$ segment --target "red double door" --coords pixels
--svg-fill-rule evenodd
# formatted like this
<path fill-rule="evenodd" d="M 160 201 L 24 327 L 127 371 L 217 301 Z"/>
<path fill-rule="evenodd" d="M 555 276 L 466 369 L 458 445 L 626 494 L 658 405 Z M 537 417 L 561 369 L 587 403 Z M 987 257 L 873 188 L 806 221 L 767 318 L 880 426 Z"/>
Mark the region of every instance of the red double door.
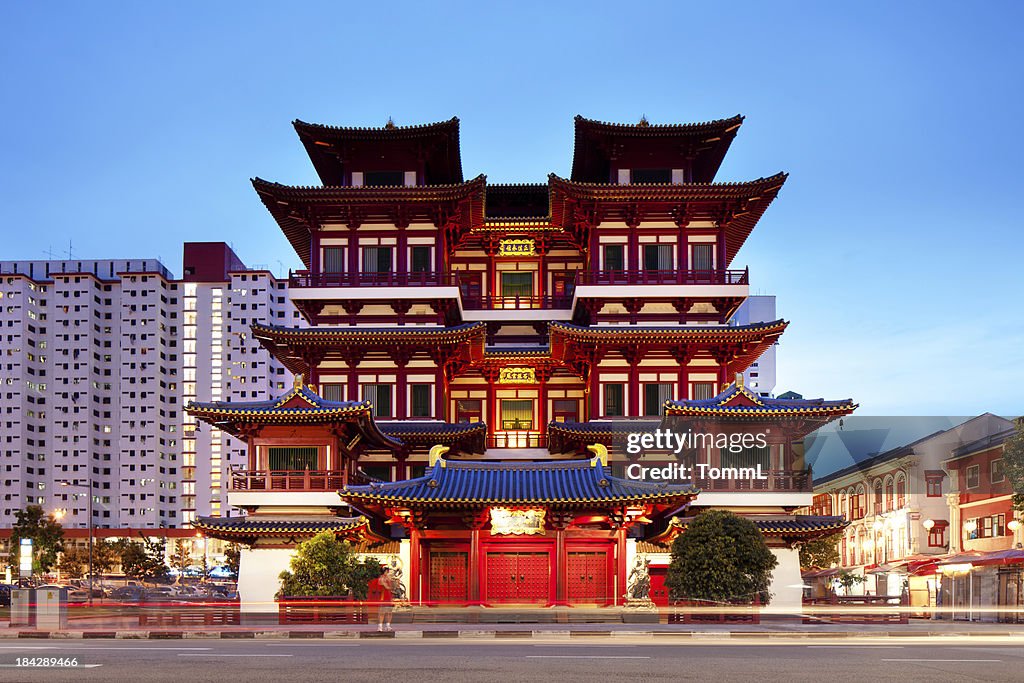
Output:
<path fill-rule="evenodd" d="M 484 553 L 486 584 L 485 600 L 489 603 L 509 603 L 528 604 L 553 602 L 552 554 L 548 551 L 502 549 Z"/>

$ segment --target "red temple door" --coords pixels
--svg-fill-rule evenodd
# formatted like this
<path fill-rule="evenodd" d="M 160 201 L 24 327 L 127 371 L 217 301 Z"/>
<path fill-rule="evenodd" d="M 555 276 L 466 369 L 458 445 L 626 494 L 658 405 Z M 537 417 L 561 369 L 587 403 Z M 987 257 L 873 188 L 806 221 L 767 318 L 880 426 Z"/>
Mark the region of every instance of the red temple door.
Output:
<path fill-rule="evenodd" d="M 656 605 L 665 606 L 669 605 L 669 596 L 668 589 L 665 585 L 665 581 L 667 576 L 667 567 L 649 567 L 649 572 L 651 584 L 650 589 L 649 596 Z"/>
<path fill-rule="evenodd" d="M 429 601 L 434 602 L 466 602 L 468 598 L 468 553 L 455 551 L 430 551 Z"/>
<path fill-rule="evenodd" d="M 548 552 L 489 552 L 486 556 L 486 568 L 487 574 L 486 595 L 488 602 L 520 603 L 551 602 L 551 585 L 550 556 Z"/>
<path fill-rule="evenodd" d="M 569 552 L 567 558 L 568 579 L 567 584 L 567 598 L 571 604 L 586 603 L 605 604 L 611 601 L 608 583 L 609 576 L 608 555 L 605 551 L 589 552 Z"/>

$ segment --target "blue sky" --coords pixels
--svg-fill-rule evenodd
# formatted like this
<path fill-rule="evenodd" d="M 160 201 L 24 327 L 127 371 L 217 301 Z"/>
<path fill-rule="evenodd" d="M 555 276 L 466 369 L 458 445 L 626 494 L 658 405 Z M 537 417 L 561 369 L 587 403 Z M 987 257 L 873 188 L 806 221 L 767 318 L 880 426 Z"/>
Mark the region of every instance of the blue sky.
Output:
<path fill-rule="evenodd" d="M 1020 3 L 598 3 L 390 3 L 5 3 L 0 12 L 0 199 L 0 259 L 42 258 L 68 249 L 81 258 L 159 257 L 178 274 L 183 240 L 225 240 L 248 262 L 277 270 L 298 266 L 297 259 L 249 185 L 252 175 L 290 184 L 315 184 L 316 177 L 289 123 L 294 119 L 342 125 L 382 125 L 390 115 L 400 126 L 460 116 L 465 176 L 486 173 L 491 182 L 542 182 L 549 172 L 569 174 L 574 114 L 613 121 L 687 122 L 744 114 L 748 117 L 719 175 L 719 180 L 745 180 L 788 170 L 791 178 L 735 261 L 751 267 L 752 292 L 777 294 L 779 314 L 792 321 L 779 349 L 779 390 L 858 400 L 868 414 L 1024 413 L 1024 326 L 1021 319 L 1021 172 L 1022 64 Z"/>

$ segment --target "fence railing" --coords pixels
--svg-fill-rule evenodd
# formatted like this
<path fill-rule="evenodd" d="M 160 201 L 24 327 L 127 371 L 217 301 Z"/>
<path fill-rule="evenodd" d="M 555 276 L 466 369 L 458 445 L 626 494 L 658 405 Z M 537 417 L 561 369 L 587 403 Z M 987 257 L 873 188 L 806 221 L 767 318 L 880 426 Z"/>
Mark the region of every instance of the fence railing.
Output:
<path fill-rule="evenodd" d="M 906 624 L 909 620 L 909 595 L 905 593 L 899 596 L 842 596 L 834 595 L 824 598 L 806 598 L 803 601 L 804 612 L 803 623 L 848 623 L 852 624 L 895 623 Z"/>
<path fill-rule="evenodd" d="M 754 491 L 777 492 L 800 492 L 807 493 L 812 491 L 812 480 L 809 472 L 805 470 L 761 470 L 761 475 L 765 478 L 752 478 L 720 477 L 715 479 L 694 477 L 693 484 L 705 492 L 720 491 Z"/>
<path fill-rule="evenodd" d="M 546 447 L 548 442 L 547 435 L 536 432 L 524 431 L 512 431 L 492 434 L 487 437 L 487 448 L 542 448 Z"/>
<path fill-rule="evenodd" d="M 737 270 L 713 269 L 715 270 L 642 270 L 632 271 L 620 270 L 578 271 L 576 275 L 576 285 L 663 285 L 667 284 L 688 285 L 749 285 L 749 269 Z"/>
<path fill-rule="evenodd" d="M 559 310 L 569 310 L 572 305 L 572 296 L 487 296 L 463 294 L 461 298 L 464 309 L 475 310 L 528 309 Z"/>

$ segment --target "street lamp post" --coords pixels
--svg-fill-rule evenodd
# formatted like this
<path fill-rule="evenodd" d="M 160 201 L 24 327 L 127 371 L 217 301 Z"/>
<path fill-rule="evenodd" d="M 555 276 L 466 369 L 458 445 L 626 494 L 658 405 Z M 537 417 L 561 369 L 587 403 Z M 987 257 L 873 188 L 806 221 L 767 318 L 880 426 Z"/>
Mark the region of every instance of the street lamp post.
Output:
<path fill-rule="evenodd" d="M 88 485 L 74 484 L 66 480 L 58 482 L 59 485 L 70 488 L 86 489 L 88 496 L 88 590 L 89 591 L 88 600 L 90 607 L 93 606 L 93 558 L 94 536 L 93 513 L 93 498 L 91 486 L 91 481 Z"/>

